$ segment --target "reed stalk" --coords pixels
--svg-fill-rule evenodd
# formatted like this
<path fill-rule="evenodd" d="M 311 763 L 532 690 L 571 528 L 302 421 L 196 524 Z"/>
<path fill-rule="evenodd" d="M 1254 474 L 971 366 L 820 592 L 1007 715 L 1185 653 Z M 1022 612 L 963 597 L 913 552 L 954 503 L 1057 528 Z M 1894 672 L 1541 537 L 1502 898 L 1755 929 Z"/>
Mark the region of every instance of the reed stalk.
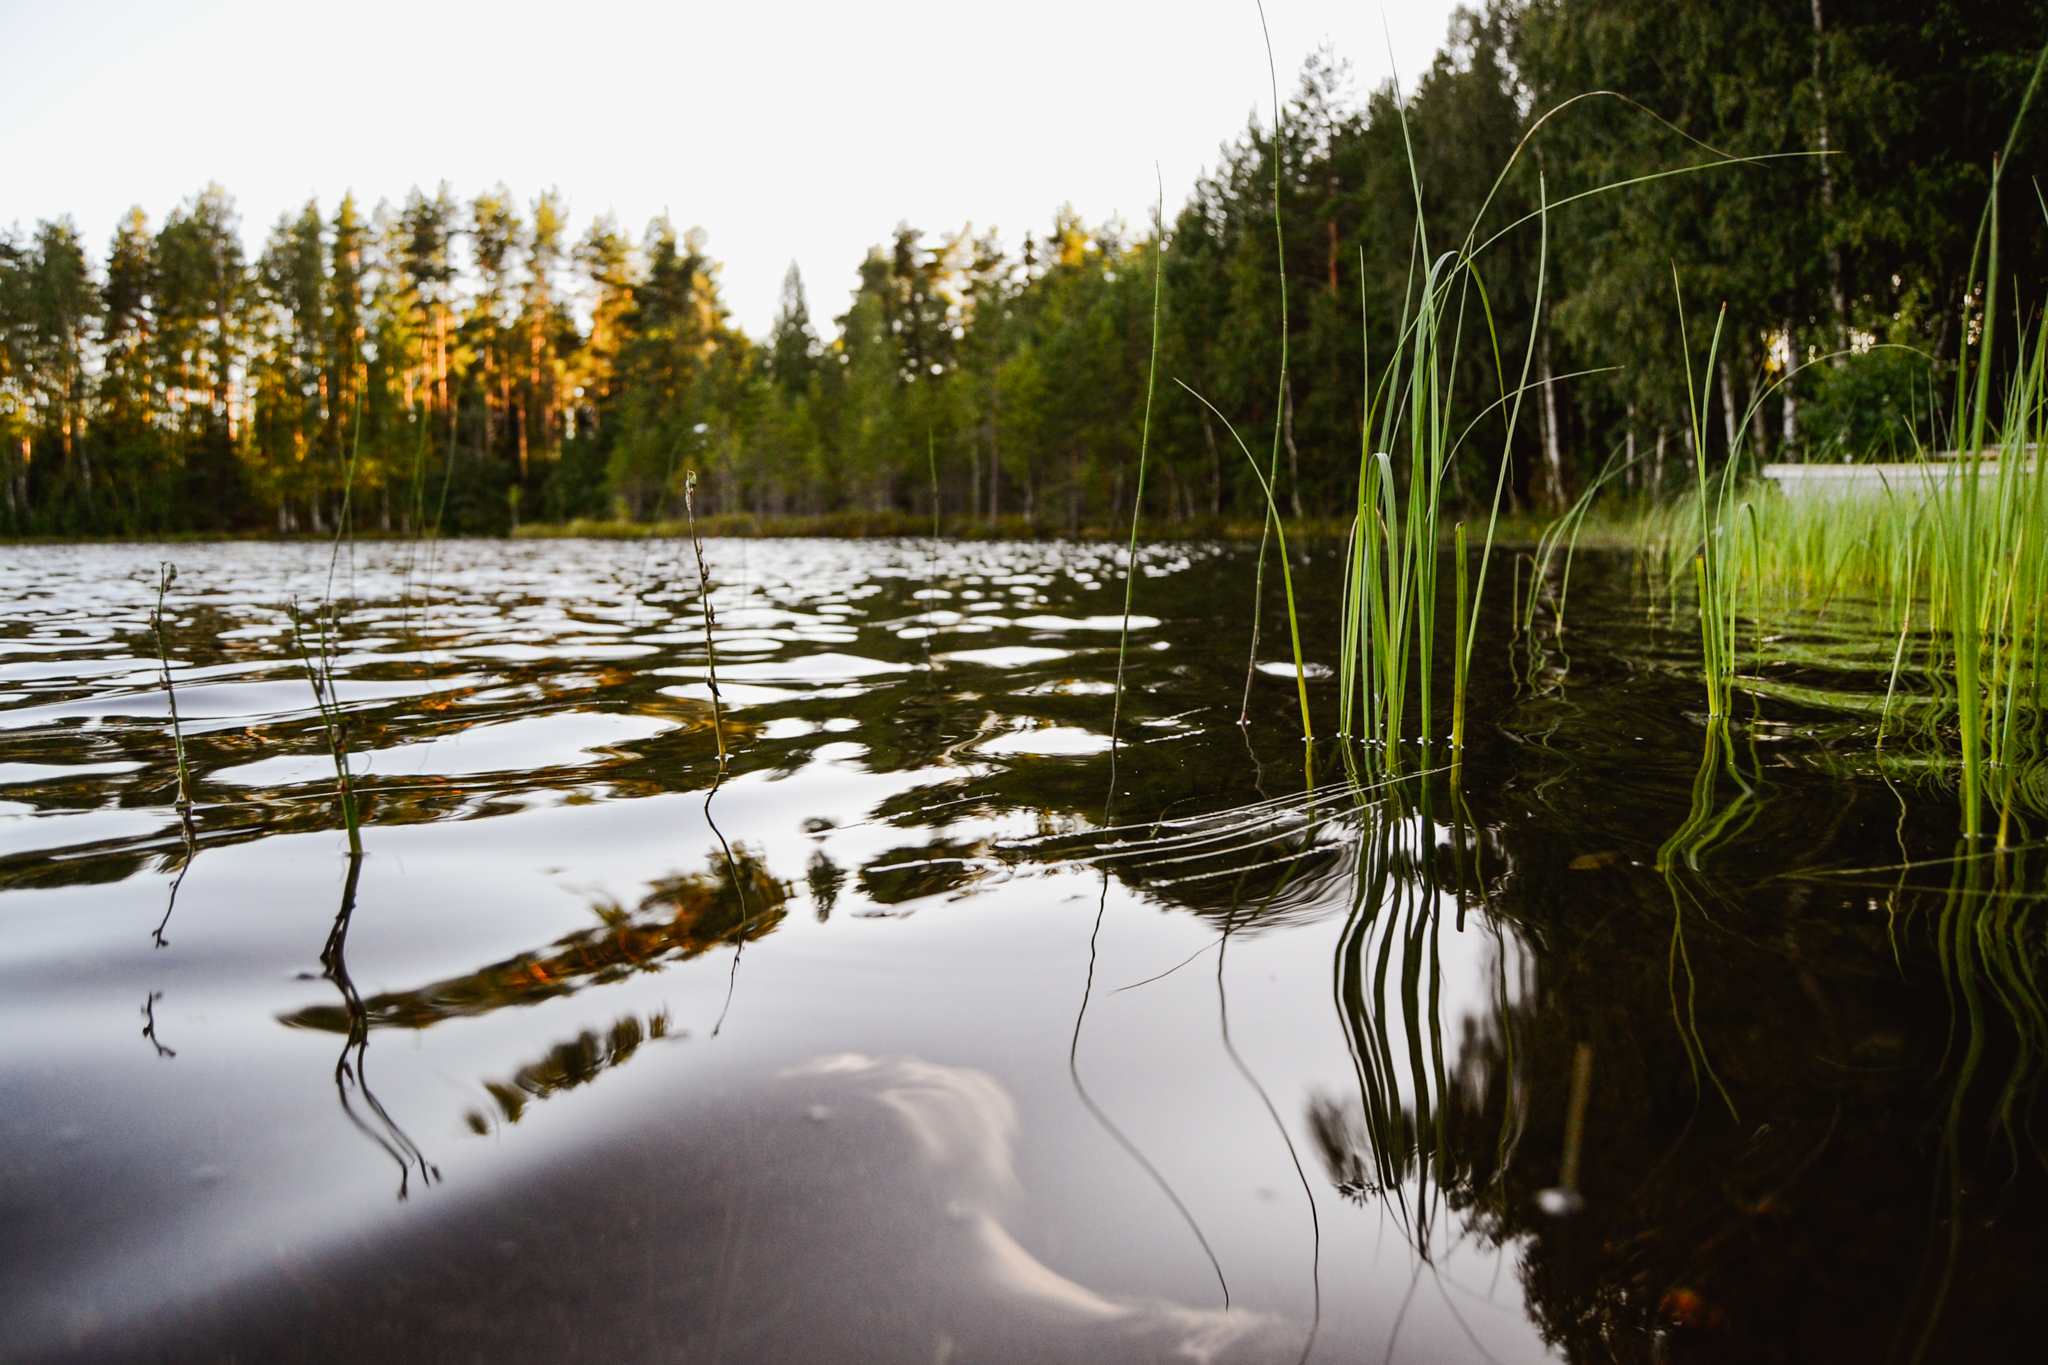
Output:
<path fill-rule="evenodd" d="M 158 648 L 161 673 L 173 735 L 176 770 L 176 788 L 175 807 L 189 842 L 192 826 L 192 809 L 190 772 L 172 677 L 169 652 L 163 617 L 164 604 L 168 590 L 178 578 L 174 563 L 161 562 L 156 604 L 150 620 Z"/>
<path fill-rule="evenodd" d="M 1648 517 L 1644 542 L 1674 561 L 1688 560 L 1700 612 L 1702 657 L 1713 717 L 1726 717 L 1734 685 L 1738 605 L 1746 597 L 1756 630 L 1828 609 L 1866 623 L 1891 646 L 1875 747 L 1898 738 L 1954 780 L 1963 837 L 2009 848 L 2022 836 L 2023 810 L 2048 817 L 2048 737 L 2043 734 L 2043 605 L 2048 599 L 2048 467 L 2040 457 L 2048 429 L 2048 319 L 2013 326 L 2013 362 L 2000 367 L 1998 277 L 2001 264 L 2000 180 L 2019 130 L 2048 70 L 2048 48 L 2043 48 L 2003 153 L 1992 162 L 1989 190 L 1966 281 L 1961 334 L 1979 339 L 1962 347 L 1949 422 L 1950 458 L 1936 462 L 1921 452 L 1902 483 L 1862 496 L 1791 498 L 1744 489 L 1739 448 L 1723 471 L 1708 476 L 1703 399 L 1689 369 L 1696 485 L 1680 508 Z M 1718 321 L 1703 376 L 1712 373 L 1722 325 Z M 1754 405 L 1737 427 L 1748 429 Z"/>
<path fill-rule="evenodd" d="M 1454 549 L 1456 580 L 1455 616 L 1455 639 L 1462 643 L 1470 632 L 1469 563 L 1466 524 L 1461 521 L 1456 524 Z M 1465 744 L 1466 699 L 1468 674 L 1466 652 L 1460 647 L 1456 662 L 1452 719 L 1452 747 L 1455 755 L 1462 755 Z"/>
<path fill-rule="evenodd" d="M 1463 749 L 1465 687 L 1523 396 L 1527 393 L 1547 275 L 1548 211 L 1536 215 L 1540 233 L 1536 302 L 1519 381 L 1508 385 L 1489 300 L 1477 268 L 1477 218 L 1459 248 L 1431 257 L 1413 146 L 1408 150 L 1417 221 L 1411 248 L 1411 283 L 1393 355 L 1375 382 L 1366 351 L 1366 396 L 1356 500 L 1347 550 L 1339 679 L 1340 732 L 1363 742 L 1367 768 L 1380 773 L 1399 771 L 1411 691 L 1419 704 L 1419 740 L 1425 750 L 1435 737 L 1434 672 L 1445 485 L 1462 439 L 1451 412 L 1450 373 L 1455 373 L 1467 307 L 1475 294 L 1492 344 L 1501 395 L 1465 427 L 1465 435 L 1487 414 L 1504 408 L 1507 422 L 1476 577 L 1466 580 L 1469 549 L 1458 535 L 1458 574 L 1468 595 L 1454 620 L 1451 736 L 1454 749 Z M 1404 507 L 1390 450 L 1404 437 L 1407 444 L 1407 495 Z M 1548 207 L 1539 175 L 1539 201 Z"/>
<path fill-rule="evenodd" d="M 1313 740 L 1312 719 L 1305 679 L 1306 675 L 1302 656 L 1299 620 L 1290 558 L 1287 549 L 1284 526 L 1274 503 L 1274 488 L 1234 425 L 1212 402 L 1176 378 L 1181 387 L 1223 422 L 1230 437 L 1244 455 L 1268 505 L 1268 528 L 1277 540 L 1290 633 L 1294 653 L 1296 682 L 1305 743 Z M 1256 667 L 1256 627 L 1255 623 L 1253 668 Z M 1246 723 L 1248 716 L 1241 716 L 1240 723 Z"/>
<path fill-rule="evenodd" d="M 178 815 L 184 855 L 170 889 L 164 914 L 152 934 L 152 941 L 158 949 L 169 945 L 164 932 L 174 912 L 179 890 L 196 857 L 197 847 L 189 766 L 171 671 L 170 656 L 163 616 L 166 593 L 177 579 L 175 564 L 161 561 L 156 606 L 150 619 L 157 644 L 174 745 L 176 769 L 176 792 L 174 807 Z M 150 1026 L 145 1032 L 155 1043 L 153 1013 Z M 176 1055 L 158 1043 L 159 1055 Z"/>
<path fill-rule="evenodd" d="M 1988 360 L 1977 360 L 1969 406 L 1951 427 L 1960 444 L 1953 460 L 1921 459 L 1879 493 L 1835 498 L 1797 498 L 1744 489 L 1740 469 L 1703 474 L 1682 504 L 1646 518 L 1643 542 L 1691 582 L 1700 608 L 1702 660 L 1713 714 L 1726 716 L 1736 686 L 1769 691 L 1769 678 L 1737 674 L 1734 645 L 1744 614 L 1760 635 L 1826 613 L 1870 640 L 1869 667 L 1884 674 L 1874 749 L 1912 749 L 1955 783 L 1962 834 L 2007 848 L 2021 839 L 2027 815 L 2048 816 L 2048 734 L 2044 734 L 2044 603 L 2048 603 L 2048 474 L 2039 453 L 2048 432 L 2048 322 L 2013 334 L 2014 361 L 2004 372 L 2003 402 L 1993 404 Z M 1761 656 L 1796 661 L 1798 645 L 1780 645 Z"/>
<path fill-rule="evenodd" d="M 693 469 L 686 473 L 684 495 L 687 522 L 699 577 L 700 600 L 703 614 L 708 686 L 713 708 L 715 737 L 720 775 L 724 773 L 730 761 L 724 733 L 721 696 L 715 673 L 715 612 L 712 600 L 712 586 L 706 561 L 694 518 L 693 496 L 698 476 Z"/>
<path fill-rule="evenodd" d="M 1110 781 L 1104 808 L 1104 826 L 1110 825 L 1116 792 L 1121 706 L 1124 696 L 1130 625 L 1134 601 L 1135 582 L 1139 571 L 1136 552 L 1146 477 L 1150 427 L 1156 384 L 1165 239 L 1163 219 L 1163 177 L 1155 217 L 1153 270 L 1154 288 L 1151 316 L 1151 339 L 1130 532 L 1126 548 L 1125 591 L 1119 637 L 1110 737 Z"/>
<path fill-rule="evenodd" d="M 361 859 L 362 850 L 358 801 L 347 757 L 346 718 L 335 691 L 334 666 L 327 636 L 327 625 L 317 614 L 314 619 L 316 645 L 309 647 L 302 613 L 295 598 L 287 606 L 294 639 L 313 691 L 325 739 L 336 768 L 339 796 L 351 859 Z"/>
<path fill-rule="evenodd" d="M 1279 328 L 1280 353 L 1269 470 L 1261 472 L 1255 459 L 1250 461 L 1265 499 L 1266 510 L 1255 575 L 1252 630 L 1239 725 L 1249 726 L 1249 705 L 1261 635 L 1265 567 L 1270 539 L 1278 539 L 1304 745 L 1313 743 L 1313 725 L 1306 685 L 1306 667 L 1301 649 L 1297 604 L 1281 514 L 1276 499 L 1280 453 L 1290 399 L 1288 372 L 1290 338 L 1285 241 L 1281 209 L 1283 113 L 1277 90 L 1277 73 L 1262 3 L 1258 7 L 1265 43 L 1274 116 L 1272 132 L 1273 212 L 1280 311 Z M 1313 788 L 1312 753 L 1307 757 L 1306 783 Z M 1230 434 L 1250 460 L 1250 454 L 1233 428 Z"/>

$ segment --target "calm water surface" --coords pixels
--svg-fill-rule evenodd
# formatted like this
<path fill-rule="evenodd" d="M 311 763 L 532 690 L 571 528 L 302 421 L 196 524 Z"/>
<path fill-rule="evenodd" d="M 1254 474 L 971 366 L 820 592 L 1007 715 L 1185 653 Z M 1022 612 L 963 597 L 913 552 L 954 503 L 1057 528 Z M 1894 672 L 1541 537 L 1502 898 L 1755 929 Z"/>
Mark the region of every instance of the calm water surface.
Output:
<path fill-rule="evenodd" d="M 1859 772 L 1856 723 L 1778 700 L 1744 720 L 1732 772 L 1712 761 L 1682 629 L 1669 629 L 1625 562 L 1596 563 L 1572 586 L 1570 630 L 1516 645 L 1501 593 L 1474 688 L 1475 740 L 1462 771 L 1346 793 L 1341 752 L 1325 744 L 1307 794 L 1291 672 L 1257 673 L 1243 729 L 1251 552 L 1186 545 L 1143 552 L 1121 713 L 1115 713 L 1121 553 L 1092 546 L 730 541 L 710 543 L 728 771 L 721 780 L 695 574 L 673 543 L 537 542 L 326 548 L 279 545 L 11 548 L 0 567 L 0 1357 L 8 1360 L 1381 1361 L 1980 1358 L 2018 1347 L 2047 1260 L 2039 1165 L 2026 1138 L 2029 1053 L 1995 1007 L 1960 1012 L 1939 946 L 1946 913 L 2008 893 L 1897 865 L 1952 853 L 1942 798 Z M 337 690 L 366 807 L 362 859 L 347 856 L 330 757 L 284 604 L 338 601 Z M 196 806 L 190 840 L 177 817 L 175 747 L 150 619 L 162 559 L 179 562 L 165 621 Z M 1331 657 L 1334 561 L 1306 565 L 1309 656 Z M 1852 667 L 1820 680 L 1809 662 L 1783 666 L 1786 681 L 1868 687 Z M 1957 1086 L 1964 1052 L 1990 1084 Z M 1334 729 L 1335 683 L 1311 692 Z M 1688 826 L 1690 860 L 1658 852 Z"/>

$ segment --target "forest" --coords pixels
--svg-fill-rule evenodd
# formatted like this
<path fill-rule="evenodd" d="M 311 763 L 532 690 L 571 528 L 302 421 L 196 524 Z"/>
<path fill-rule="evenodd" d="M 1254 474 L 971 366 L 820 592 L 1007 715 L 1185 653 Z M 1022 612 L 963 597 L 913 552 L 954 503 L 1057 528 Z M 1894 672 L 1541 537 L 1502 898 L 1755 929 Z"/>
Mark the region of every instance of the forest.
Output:
<path fill-rule="evenodd" d="M 559 195 L 413 189 L 395 201 L 308 203 L 249 245 L 228 190 L 210 184 L 155 222 L 138 206 L 99 251 L 64 217 L 0 233 L 0 535 L 123 536 L 192 532 L 332 534 L 343 517 L 359 532 L 493 534 L 535 524 L 675 518 L 690 478 L 698 515 L 937 514 L 952 526 L 1069 534 L 1127 519 L 1133 510 L 1158 300 L 1158 351 L 1142 515 L 1165 527 L 1260 519 L 1266 508 L 1248 451 L 1275 461 L 1274 503 L 1287 518 L 1336 519 L 1350 507 L 1374 389 L 1428 256 L 1481 240 L 1448 384 L 1471 422 L 1459 445 L 1453 496 L 1483 501 L 1505 448 L 1517 507 L 1562 507 L 1605 470 L 1640 499 L 1675 489 L 1691 462 L 1688 382 L 1720 317 L 1719 365 L 1704 388 L 1710 459 L 1862 459 L 1942 446 L 1943 396 L 1978 341 L 1986 197 L 1995 157 L 2007 151 L 1997 225 L 2003 327 L 2037 316 L 2048 286 L 2048 206 L 2039 199 L 2048 105 L 2013 126 L 2048 36 L 2048 0 L 1495 0 L 1456 16 L 1444 47 L 1420 79 L 1352 100 L 1339 53 L 1310 59 L 1275 117 L 1254 118 L 1180 204 L 1149 223 L 1085 223 L 1069 209 L 1010 245 L 993 232 L 927 232 L 902 223 L 860 263 L 844 312 L 816 318 L 793 266 L 769 335 L 749 338 L 729 321 L 704 233 L 660 217 L 637 234 L 604 216 L 577 226 Z"/>

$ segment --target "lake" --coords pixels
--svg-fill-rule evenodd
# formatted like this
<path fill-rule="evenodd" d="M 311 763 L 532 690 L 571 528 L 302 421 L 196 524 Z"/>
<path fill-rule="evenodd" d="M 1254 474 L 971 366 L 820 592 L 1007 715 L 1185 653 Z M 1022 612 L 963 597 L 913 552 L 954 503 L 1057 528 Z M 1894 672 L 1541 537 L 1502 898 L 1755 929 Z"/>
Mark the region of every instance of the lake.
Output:
<path fill-rule="evenodd" d="M 1832 621 L 1773 642 L 1726 744 L 1704 723 L 1696 629 L 1629 557 L 1580 556 L 1562 623 L 1554 581 L 1530 635 L 1513 618 L 1531 571 L 1496 561 L 1472 684 L 1470 750 L 1413 750 L 1390 780 L 1325 735 L 1306 763 L 1278 595 L 1248 677 L 1256 546 L 1142 546 L 1125 652 L 1121 547 L 1054 543 L 712 540 L 716 724 L 696 566 L 687 542 L 539 541 L 10 547 L 0 566 L 0 1350 L 6 1361 L 1438 1361 L 2011 1358 L 2032 1344 L 2023 1310 L 2048 1272 L 2043 1170 L 2034 1149 L 2039 878 L 2021 862 L 1956 860 L 1954 797 L 1873 756 L 1863 701 L 1882 693 L 1890 645 Z M 327 733 L 287 609 L 334 602 L 333 692 L 363 810 L 360 859 L 349 856 Z M 1336 553 L 1312 548 L 1297 567 L 1317 726 L 1336 730 Z M 161 561 L 178 565 L 164 608 L 170 694 L 151 624 Z M 192 775 L 190 833 L 176 810 L 180 735 Z"/>

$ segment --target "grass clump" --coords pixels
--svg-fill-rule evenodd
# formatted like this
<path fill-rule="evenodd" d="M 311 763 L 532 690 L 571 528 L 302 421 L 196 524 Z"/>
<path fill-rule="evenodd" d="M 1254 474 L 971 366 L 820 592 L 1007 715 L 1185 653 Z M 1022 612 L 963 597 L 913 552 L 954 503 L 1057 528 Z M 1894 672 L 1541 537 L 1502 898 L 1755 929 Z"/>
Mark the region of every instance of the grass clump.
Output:
<path fill-rule="evenodd" d="M 2018 340 L 1997 423 L 1979 417 L 1987 405 L 1991 367 L 1980 359 L 1975 394 L 1954 461 L 1919 460 L 1912 473 L 1874 493 L 1834 498 L 1791 498 L 1733 472 L 1704 473 L 1685 500 L 1644 519 L 1643 543 L 1663 558 L 1674 582 L 1690 582 L 1698 602 L 1712 715 L 1727 715 L 1729 693 L 1738 686 L 1768 692 L 1769 684 L 1740 670 L 1739 617 L 1749 617 L 1758 657 L 1797 657 L 1794 648 L 1767 651 L 1764 637 L 1818 616 L 1848 617 L 1888 643 L 1875 745 L 1913 748 L 1952 776 L 1959 792 L 1963 834 L 2011 842 L 2021 810 L 2048 815 L 2039 775 L 2048 750 L 2042 719 L 2044 612 L 2048 612 L 2048 473 L 2037 453 L 2048 428 L 2048 320 Z"/>
<path fill-rule="evenodd" d="M 1681 504 L 1645 519 L 1644 542 L 1664 556 L 1676 582 L 1690 578 L 1697 601 L 1711 717 L 1724 718 L 1737 676 L 1738 616 L 1746 599 L 1762 660 L 1765 629 L 1809 613 L 1856 613 L 1895 641 L 1875 738 L 1880 749 L 1894 736 L 1919 748 L 1957 781 L 1964 838 L 1985 837 L 1988 812 L 1995 811 L 1998 848 L 2011 844 L 2020 807 L 2046 816 L 2041 657 L 2048 596 L 2048 475 L 2039 454 L 2048 425 L 2048 318 L 2015 322 L 2012 363 L 1997 365 L 2000 175 L 2048 67 L 2043 49 L 2002 156 L 1992 161 L 1991 186 L 1966 283 L 1960 334 L 1968 339 L 1956 376 L 1948 458 L 1932 459 L 1921 449 L 1910 473 L 1871 492 L 1789 498 L 1744 478 L 1739 455 L 1715 475 L 1707 472 L 1702 404 L 1694 392 L 1696 485 Z M 1711 373 L 1721 331 L 1718 321 L 1704 373 Z"/>

